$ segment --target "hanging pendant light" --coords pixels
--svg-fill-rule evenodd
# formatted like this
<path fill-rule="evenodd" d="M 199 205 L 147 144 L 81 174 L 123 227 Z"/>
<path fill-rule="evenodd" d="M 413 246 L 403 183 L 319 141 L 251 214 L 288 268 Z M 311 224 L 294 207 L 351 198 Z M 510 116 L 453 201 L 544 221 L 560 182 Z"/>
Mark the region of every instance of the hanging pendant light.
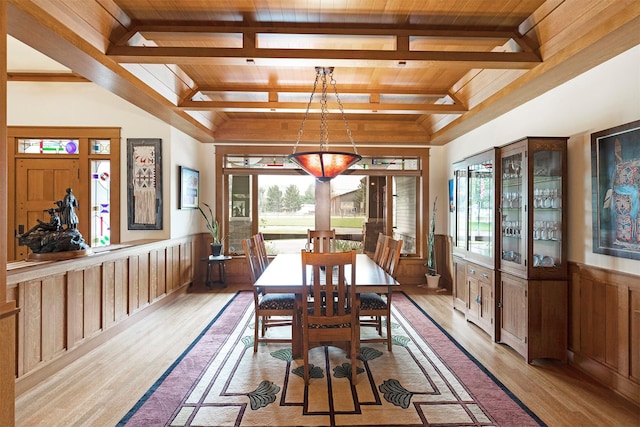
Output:
<path fill-rule="evenodd" d="M 337 176 L 362 159 L 358 153 L 338 94 L 333 74 L 334 67 L 316 67 L 316 76 L 312 92 L 298 134 L 292 154 L 287 157 L 297 164 L 304 170 L 315 177 L 320 181 L 328 181 Z M 329 76 L 329 82 L 333 87 L 336 98 L 348 136 L 354 149 L 353 153 L 333 151 L 329 150 L 328 132 L 327 81 Z M 320 147 L 319 151 L 304 152 L 296 153 L 297 148 L 303 133 L 304 127 L 319 81 L 322 87 L 320 103 L 321 108 L 320 127 Z"/>

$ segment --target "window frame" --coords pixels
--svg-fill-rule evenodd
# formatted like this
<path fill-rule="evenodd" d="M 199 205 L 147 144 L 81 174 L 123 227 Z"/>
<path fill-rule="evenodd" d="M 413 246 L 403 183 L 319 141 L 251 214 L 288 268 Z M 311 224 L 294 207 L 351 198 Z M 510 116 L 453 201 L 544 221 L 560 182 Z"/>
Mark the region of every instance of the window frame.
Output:
<path fill-rule="evenodd" d="M 222 218 L 221 225 L 223 234 L 228 233 L 229 227 L 228 206 L 230 202 L 229 197 L 229 175 L 251 175 L 251 185 L 257 187 L 258 175 L 307 175 L 300 169 L 284 168 L 280 169 L 252 168 L 224 168 L 226 156 L 267 156 L 272 155 L 285 156 L 291 153 L 291 147 L 266 145 L 245 145 L 237 144 L 231 145 L 216 145 L 215 162 L 216 185 L 215 206 L 215 213 L 218 218 Z M 369 170 L 355 169 L 344 172 L 346 174 L 368 176 L 386 176 L 390 186 L 390 178 L 394 176 L 417 176 L 417 181 L 416 195 L 418 199 L 416 203 L 416 253 L 409 256 L 424 258 L 426 254 L 426 233 L 428 229 L 429 171 L 429 148 L 393 147 L 393 157 L 410 157 L 418 159 L 418 170 L 410 170 L 394 169 L 390 170 L 374 169 Z M 390 148 L 384 147 L 365 147 L 358 149 L 358 153 L 364 157 L 382 157 L 389 156 Z M 387 211 L 385 229 L 390 233 L 393 229 L 391 210 L 393 205 L 393 195 L 391 191 L 387 191 L 386 198 Z M 257 212 L 257 198 L 254 193 L 251 200 L 251 206 L 252 212 Z M 258 232 L 258 223 L 254 215 L 251 226 L 253 235 Z"/>

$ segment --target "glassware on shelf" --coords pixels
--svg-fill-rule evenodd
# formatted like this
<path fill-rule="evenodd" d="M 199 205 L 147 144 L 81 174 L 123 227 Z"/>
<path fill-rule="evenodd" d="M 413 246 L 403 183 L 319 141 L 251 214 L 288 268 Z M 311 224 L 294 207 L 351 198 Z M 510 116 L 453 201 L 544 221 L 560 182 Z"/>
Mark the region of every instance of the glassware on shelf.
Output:
<path fill-rule="evenodd" d="M 512 165 L 515 173 L 515 177 L 520 177 L 521 165 L 521 161 L 514 161 Z"/>

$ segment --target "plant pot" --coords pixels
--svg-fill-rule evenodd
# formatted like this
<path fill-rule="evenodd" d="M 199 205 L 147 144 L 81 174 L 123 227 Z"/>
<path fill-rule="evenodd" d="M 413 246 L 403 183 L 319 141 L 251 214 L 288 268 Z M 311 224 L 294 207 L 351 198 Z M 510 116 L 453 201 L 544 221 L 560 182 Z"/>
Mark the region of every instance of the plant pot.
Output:
<path fill-rule="evenodd" d="M 440 274 L 433 275 L 425 274 L 426 279 L 427 283 L 427 288 L 433 289 L 437 289 L 439 284 L 440 276 Z"/>
<path fill-rule="evenodd" d="M 210 243 L 211 251 L 212 256 L 216 257 L 221 255 L 222 253 L 222 244 L 220 243 Z"/>

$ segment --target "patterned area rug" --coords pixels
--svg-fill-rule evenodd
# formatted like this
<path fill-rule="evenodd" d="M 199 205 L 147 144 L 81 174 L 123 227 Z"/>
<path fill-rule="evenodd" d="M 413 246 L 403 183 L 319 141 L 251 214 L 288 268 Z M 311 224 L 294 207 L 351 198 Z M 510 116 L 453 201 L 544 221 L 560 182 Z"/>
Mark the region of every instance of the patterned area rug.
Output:
<path fill-rule="evenodd" d="M 392 352 L 388 352 L 384 343 L 362 344 L 356 387 L 351 387 L 349 378 L 352 367 L 345 352 L 333 347 L 320 347 L 310 351 L 310 363 L 314 364 L 309 387 L 305 387 L 302 375 L 302 359 L 292 359 L 290 344 L 261 344 L 257 353 L 253 352 L 253 301 L 251 292 L 240 292 L 118 424 L 130 426 L 348 426 L 519 426 L 542 425 L 541 421 L 443 331 L 405 294 L 394 294 L 392 327 L 394 344 Z M 287 333 L 285 328 L 273 328 L 269 334 Z M 374 333 L 373 328 L 363 328 L 363 334 Z"/>

